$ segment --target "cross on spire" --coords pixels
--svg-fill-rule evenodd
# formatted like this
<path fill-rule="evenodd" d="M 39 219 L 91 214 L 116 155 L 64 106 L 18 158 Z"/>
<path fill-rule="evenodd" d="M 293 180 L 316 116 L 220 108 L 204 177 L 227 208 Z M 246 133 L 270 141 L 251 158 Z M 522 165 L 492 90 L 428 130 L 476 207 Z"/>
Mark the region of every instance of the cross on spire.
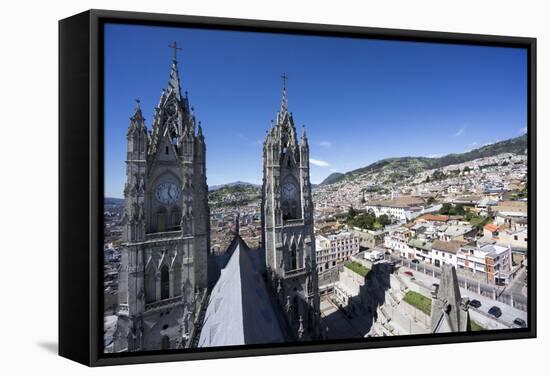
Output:
<path fill-rule="evenodd" d="M 173 49 L 173 60 L 176 61 L 177 61 L 177 53 L 178 49 L 180 51 L 184 50 L 182 48 L 177 46 L 177 42 L 175 41 L 171 44 L 167 46 L 172 49 Z"/>
<path fill-rule="evenodd" d="M 286 90 L 286 81 L 288 78 L 288 77 L 284 72 L 280 77 L 282 78 L 283 82 L 283 90 Z"/>

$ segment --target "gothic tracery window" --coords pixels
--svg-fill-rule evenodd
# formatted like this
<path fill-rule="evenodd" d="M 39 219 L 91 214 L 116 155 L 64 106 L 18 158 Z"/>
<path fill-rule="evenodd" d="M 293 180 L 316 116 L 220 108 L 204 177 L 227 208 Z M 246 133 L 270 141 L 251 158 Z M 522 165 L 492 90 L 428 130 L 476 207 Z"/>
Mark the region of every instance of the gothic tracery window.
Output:
<path fill-rule="evenodd" d="M 169 271 L 168 266 L 164 265 L 161 268 L 161 300 L 170 298 L 169 297 L 170 284 Z"/>
<path fill-rule="evenodd" d="M 290 248 L 290 270 L 295 270 L 297 267 L 297 254 L 296 245 L 293 243 Z"/>
<path fill-rule="evenodd" d="M 282 186 L 281 191 L 281 196 L 283 215 L 284 220 L 298 219 L 300 217 L 299 198 L 299 191 L 297 186 L 293 179 L 288 179 Z"/>
<path fill-rule="evenodd" d="M 180 226 L 181 218 L 181 213 L 178 207 L 174 207 L 171 212 L 170 217 L 170 227 L 173 229 L 177 228 Z"/>
<path fill-rule="evenodd" d="M 181 265 L 179 262 L 175 262 L 175 263 L 172 268 L 173 278 L 172 286 L 173 292 L 173 296 L 180 296 L 182 293 L 182 282 L 181 269 Z"/>
<path fill-rule="evenodd" d="M 167 225 L 167 215 L 165 207 L 161 207 L 157 212 L 157 232 L 162 232 L 166 231 Z"/>
<path fill-rule="evenodd" d="M 155 272 L 154 268 L 150 265 L 147 269 L 145 275 L 145 299 L 146 303 L 150 303 L 155 301 L 156 299 L 156 287 Z"/>

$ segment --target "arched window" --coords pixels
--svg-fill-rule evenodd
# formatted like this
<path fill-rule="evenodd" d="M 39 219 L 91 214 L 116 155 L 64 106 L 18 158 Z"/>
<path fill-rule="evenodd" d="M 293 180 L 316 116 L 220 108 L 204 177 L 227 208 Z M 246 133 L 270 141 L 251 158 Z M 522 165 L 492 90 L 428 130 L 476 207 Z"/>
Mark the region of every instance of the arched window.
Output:
<path fill-rule="evenodd" d="M 161 268 L 161 300 L 170 298 L 169 297 L 170 285 L 169 270 L 167 265 L 163 265 Z"/>
<path fill-rule="evenodd" d="M 296 246 L 294 243 L 291 245 L 290 252 L 290 270 L 295 270 L 297 263 Z"/>
<path fill-rule="evenodd" d="M 167 218 L 166 208 L 162 207 L 158 209 L 157 214 L 157 232 L 162 232 L 166 231 L 167 225 Z"/>
<path fill-rule="evenodd" d="M 147 268 L 146 270 L 145 277 L 145 299 L 146 303 L 150 303 L 156 301 L 156 289 L 155 270 L 151 263 Z"/>
<path fill-rule="evenodd" d="M 295 179 L 291 178 L 287 178 L 284 182 L 281 187 L 281 206 L 283 214 L 283 220 L 288 220 L 297 219 L 301 217 L 300 206 L 300 189 Z"/>
<path fill-rule="evenodd" d="M 180 226 L 181 218 L 181 213 L 178 207 L 174 207 L 171 212 L 170 217 L 170 227 L 173 229 L 175 229 L 179 227 Z"/>
<path fill-rule="evenodd" d="M 172 286 L 173 296 L 178 296 L 182 295 L 182 278 L 181 265 L 179 262 L 175 262 L 173 266 L 171 271 L 173 276 Z"/>

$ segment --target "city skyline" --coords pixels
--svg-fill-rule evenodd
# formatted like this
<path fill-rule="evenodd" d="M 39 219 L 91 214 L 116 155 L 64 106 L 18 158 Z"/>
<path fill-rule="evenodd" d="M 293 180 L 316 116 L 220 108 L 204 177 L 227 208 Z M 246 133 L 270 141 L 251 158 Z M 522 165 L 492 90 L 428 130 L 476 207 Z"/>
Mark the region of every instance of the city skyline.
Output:
<path fill-rule="evenodd" d="M 528 146 L 526 132 L 526 55 L 516 49 L 211 30 L 173 29 L 110 25 L 105 28 L 105 110 L 106 196 L 121 190 L 116 177 L 123 172 L 124 200 L 104 200 L 104 353 L 115 353 L 313 341 L 528 328 Z M 361 169 L 330 184 L 312 186 L 334 171 L 351 171 L 387 157 L 424 156 L 387 161 Z M 261 187 L 231 186 L 209 192 L 209 187 L 237 181 L 262 183 Z M 502 140 L 508 140 L 472 153 L 460 154 Z M 450 153 L 450 158 L 426 160 Z M 169 65 L 169 78 L 160 79 Z"/>
<path fill-rule="evenodd" d="M 281 89 L 281 74 L 286 73 L 290 111 L 293 111 L 298 131 L 304 123 L 311 143 L 311 183 L 319 183 L 332 172 L 346 172 L 388 157 L 413 156 L 437 156 L 462 152 L 523 134 L 526 126 L 526 53 L 520 49 L 304 36 L 120 25 L 106 25 L 105 34 L 105 197 L 121 197 L 124 181 L 125 133 L 138 96 L 149 130 L 152 124 L 152 114 L 161 90 L 167 83 L 172 51 L 167 46 L 175 39 L 183 48 L 178 57 L 183 92 L 187 91 L 198 120 L 202 122 L 207 148 L 207 176 L 209 186 L 238 181 L 261 183 L 261 144 L 280 105 Z M 239 169 L 227 169 L 232 165 L 239 165 Z"/>

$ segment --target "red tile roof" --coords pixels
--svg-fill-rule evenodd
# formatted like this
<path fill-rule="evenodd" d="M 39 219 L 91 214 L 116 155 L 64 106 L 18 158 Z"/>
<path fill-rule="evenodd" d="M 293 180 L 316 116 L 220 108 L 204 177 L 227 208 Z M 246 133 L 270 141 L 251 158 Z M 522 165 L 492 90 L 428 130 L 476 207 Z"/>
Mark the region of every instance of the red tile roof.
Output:
<path fill-rule="evenodd" d="M 497 226 L 493 224 L 486 224 L 484 227 L 484 229 L 491 232 L 492 233 L 498 230 L 498 226 Z"/>
<path fill-rule="evenodd" d="M 443 222 L 447 222 L 449 219 L 449 217 L 445 215 L 441 215 L 425 214 L 416 219 L 418 220 L 417 221 L 421 220 L 428 221 Z"/>

